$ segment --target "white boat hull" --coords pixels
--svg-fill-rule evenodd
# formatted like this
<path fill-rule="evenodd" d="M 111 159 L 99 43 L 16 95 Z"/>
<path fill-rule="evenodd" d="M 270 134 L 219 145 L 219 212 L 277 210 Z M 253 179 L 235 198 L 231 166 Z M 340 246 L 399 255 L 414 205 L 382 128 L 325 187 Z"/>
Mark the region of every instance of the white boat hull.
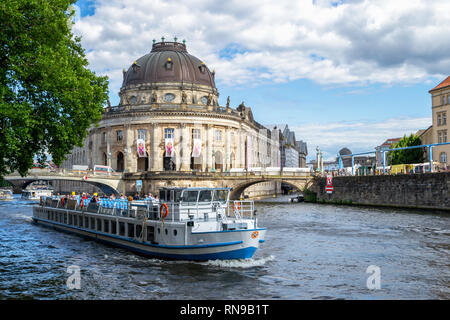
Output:
<path fill-rule="evenodd" d="M 184 245 L 174 245 L 154 244 L 147 242 L 111 234 L 65 224 L 40 218 L 33 217 L 33 221 L 38 224 L 87 237 L 104 243 L 124 248 L 143 255 L 165 259 L 188 260 L 202 261 L 220 259 L 246 259 L 251 258 L 258 247 L 260 243 L 264 241 L 265 228 L 242 230 L 193 233 L 193 236 L 199 240 L 198 244 Z"/>

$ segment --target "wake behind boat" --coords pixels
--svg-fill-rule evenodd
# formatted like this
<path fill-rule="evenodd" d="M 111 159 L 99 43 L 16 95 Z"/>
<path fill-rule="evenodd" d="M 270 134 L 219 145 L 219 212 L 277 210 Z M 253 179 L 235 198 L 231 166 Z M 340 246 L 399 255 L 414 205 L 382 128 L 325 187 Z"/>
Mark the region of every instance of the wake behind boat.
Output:
<path fill-rule="evenodd" d="M 39 206 L 33 207 L 33 222 L 59 230 L 71 232 L 149 256 L 161 258 L 187 260 L 243 259 L 251 258 L 258 247 L 263 242 L 266 229 L 258 226 L 253 201 L 229 201 L 230 188 L 165 188 L 160 191 L 160 201 L 141 200 L 135 201 L 101 199 L 94 204 L 90 199 L 42 198 Z"/>

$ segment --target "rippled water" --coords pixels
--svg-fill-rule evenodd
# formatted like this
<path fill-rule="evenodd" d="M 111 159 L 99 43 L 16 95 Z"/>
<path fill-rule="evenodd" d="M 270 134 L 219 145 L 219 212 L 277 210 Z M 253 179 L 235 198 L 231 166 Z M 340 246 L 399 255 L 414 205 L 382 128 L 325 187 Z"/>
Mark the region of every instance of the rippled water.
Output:
<path fill-rule="evenodd" d="M 252 259 L 240 261 L 210 261 L 206 262 L 164 261 L 142 257 L 121 249 L 111 247 L 73 235 L 56 231 L 32 224 L 32 203 L 17 199 L 10 202 L 0 202 L 0 299 L 22 299 L 26 298 L 47 299 L 450 299 L 450 215 L 427 212 L 309 204 L 267 203 L 257 205 L 260 225 L 268 227 L 266 241 Z M 81 273 L 81 289 L 68 290 L 66 283 L 69 275 L 67 268 L 72 265 L 80 266 Z M 369 265 L 379 266 L 381 290 L 368 290 L 366 283 L 369 275 L 366 270 Z"/>

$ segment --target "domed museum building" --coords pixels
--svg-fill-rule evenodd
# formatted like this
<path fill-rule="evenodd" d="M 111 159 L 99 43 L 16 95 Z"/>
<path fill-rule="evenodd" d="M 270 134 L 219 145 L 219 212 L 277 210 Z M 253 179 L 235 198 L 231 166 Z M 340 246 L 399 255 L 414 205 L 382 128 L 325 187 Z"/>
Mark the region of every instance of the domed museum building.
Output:
<path fill-rule="evenodd" d="M 245 106 L 243 102 L 235 109 L 231 107 L 229 96 L 225 107 L 218 105 L 219 92 L 215 84 L 215 72 L 210 70 L 203 61 L 188 53 L 185 42 L 154 42 L 151 52 L 134 61 L 128 69 L 123 71 L 123 83 L 119 92 L 120 100 L 119 105 L 106 107 L 101 121 L 90 129 L 83 148 L 75 148 L 63 164 L 63 168 L 72 169 L 73 165 L 87 165 L 91 170 L 96 165 L 111 166 L 115 171 L 128 173 L 173 171 L 184 175 L 189 172 L 229 172 L 240 168 L 247 169 L 254 167 L 279 167 L 279 136 L 255 121 L 250 107 Z M 278 188 L 275 182 L 269 182 L 248 188 L 256 192 L 259 188 L 273 194 Z M 144 184 L 144 192 L 156 192 L 150 183 Z"/>

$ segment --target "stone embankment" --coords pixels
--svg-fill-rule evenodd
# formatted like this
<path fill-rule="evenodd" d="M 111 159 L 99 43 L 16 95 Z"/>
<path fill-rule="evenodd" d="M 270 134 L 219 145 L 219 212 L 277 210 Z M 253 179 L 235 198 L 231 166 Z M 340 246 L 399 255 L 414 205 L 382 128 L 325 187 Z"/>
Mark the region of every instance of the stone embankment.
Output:
<path fill-rule="evenodd" d="M 437 173 L 368 176 L 357 176 L 333 177 L 333 192 L 330 194 L 325 191 L 326 182 L 326 178 L 316 178 L 311 186 L 305 195 L 305 200 L 321 203 L 350 204 L 412 208 L 446 210 L 450 210 L 450 172 Z"/>

